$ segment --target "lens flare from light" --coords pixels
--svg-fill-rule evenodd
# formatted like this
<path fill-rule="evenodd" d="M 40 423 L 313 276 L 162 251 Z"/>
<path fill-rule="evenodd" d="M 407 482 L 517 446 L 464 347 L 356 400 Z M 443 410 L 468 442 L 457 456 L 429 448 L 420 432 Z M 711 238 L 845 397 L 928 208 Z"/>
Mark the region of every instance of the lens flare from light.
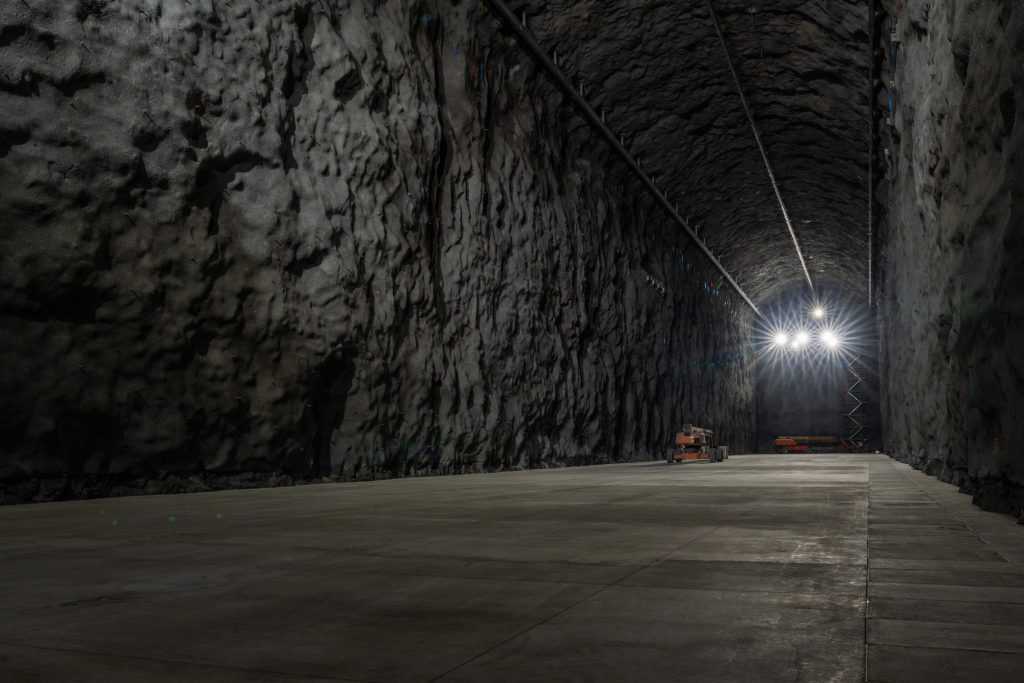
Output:
<path fill-rule="evenodd" d="M 838 297 L 802 298 L 777 304 L 757 327 L 754 346 L 758 363 L 785 372 L 800 368 L 832 372 L 860 357 L 871 353 L 877 343 L 870 312 L 864 311 L 860 301 L 847 302 Z M 820 320 L 813 319 L 816 308 L 825 313 Z"/>
<path fill-rule="evenodd" d="M 820 305 L 814 307 L 811 314 L 814 319 L 820 320 L 824 318 L 826 312 L 824 308 Z"/>

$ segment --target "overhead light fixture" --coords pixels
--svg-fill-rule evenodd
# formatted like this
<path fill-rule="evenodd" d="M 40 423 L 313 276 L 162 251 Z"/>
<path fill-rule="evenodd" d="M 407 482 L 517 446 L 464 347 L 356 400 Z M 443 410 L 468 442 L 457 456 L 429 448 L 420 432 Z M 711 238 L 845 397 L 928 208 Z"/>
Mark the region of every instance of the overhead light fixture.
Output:
<path fill-rule="evenodd" d="M 798 349 L 802 348 L 807 345 L 810 340 L 810 336 L 808 332 L 802 330 L 797 333 L 793 342 L 793 348 Z"/>
<path fill-rule="evenodd" d="M 836 333 L 831 330 L 825 330 L 821 335 L 821 340 L 826 347 L 831 350 L 835 350 L 839 348 L 840 344 L 840 340 Z"/>
<path fill-rule="evenodd" d="M 818 305 L 813 308 L 811 313 L 813 318 L 819 320 L 824 319 L 826 312 L 822 306 Z"/>
<path fill-rule="evenodd" d="M 775 346 L 780 347 L 784 347 L 788 344 L 790 339 L 788 334 L 784 331 L 780 331 L 774 335 L 773 340 Z"/>

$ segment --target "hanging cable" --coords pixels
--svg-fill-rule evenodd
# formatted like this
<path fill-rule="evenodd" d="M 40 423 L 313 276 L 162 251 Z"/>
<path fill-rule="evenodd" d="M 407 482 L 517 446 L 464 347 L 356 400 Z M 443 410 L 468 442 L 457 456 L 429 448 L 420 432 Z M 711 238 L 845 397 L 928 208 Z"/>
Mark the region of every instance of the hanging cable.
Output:
<path fill-rule="evenodd" d="M 795 231 L 782 195 L 755 121 L 743 90 L 716 13 L 710 0 L 706 0 L 707 8 L 713 23 L 723 51 L 739 97 L 762 158 L 783 217 L 811 292 L 814 293 L 814 285 Z"/>
<path fill-rule="evenodd" d="M 875 182 L 874 178 L 875 164 L 875 138 L 876 134 L 875 117 L 875 70 L 876 48 L 876 0 L 869 0 L 869 77 L 868 100 L 869 126 L 868 190 L 868 225 L 867 248 L 867 270 L 868 308 L 873 307 L 874 276 L 873 269 L 875 219 L 874 214 L 874 202 Z"/>

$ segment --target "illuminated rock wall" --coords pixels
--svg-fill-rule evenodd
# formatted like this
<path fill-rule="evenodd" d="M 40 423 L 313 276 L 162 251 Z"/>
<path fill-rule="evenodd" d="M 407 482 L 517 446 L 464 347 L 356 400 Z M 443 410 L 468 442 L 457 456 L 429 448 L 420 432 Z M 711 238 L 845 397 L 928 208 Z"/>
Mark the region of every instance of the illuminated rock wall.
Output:
<path fill-rule="evenodd" d="M 518 50 L 473 5 L 448 3 L 147 0 L 65 2 L 36 0 L 0 6 L 0 496 L 6 501 L 293 482 L 329 477 L 363 478 L 661 458 L 677 426 L 688 420 L 718 428 L 735 452 L 752 447 L 753 421 L 748 312 L 715 279 L 674 228 L 631 186 Z"/>

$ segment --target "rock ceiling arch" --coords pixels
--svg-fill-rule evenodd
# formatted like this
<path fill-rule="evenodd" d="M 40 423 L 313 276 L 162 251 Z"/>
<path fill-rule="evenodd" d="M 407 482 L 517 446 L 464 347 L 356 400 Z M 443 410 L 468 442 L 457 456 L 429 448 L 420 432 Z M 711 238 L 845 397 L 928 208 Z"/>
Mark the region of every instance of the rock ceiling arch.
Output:
<path fill-rule="evenodd" d="M 629 140 L 632 151 L 643 158 L 645 169 L 661 178 L 668 195 L 676 197 L 723 262 L 755 300 L 766 302 L 804 276 L 735 88 L 704 0 L 653 2 L 634 0 L 547 0 L 521 4 L 541 45 L 558 48 L 568 71 L 587 83 L 591 101 L 607 110 L 609 124 Z M 868 5 L 860 0 L 714 0 L 713 4 L 816 285 L 838 287 L 853 296 L 866 297 L 869 127 L 868 78 L 869 68 Z"/>

